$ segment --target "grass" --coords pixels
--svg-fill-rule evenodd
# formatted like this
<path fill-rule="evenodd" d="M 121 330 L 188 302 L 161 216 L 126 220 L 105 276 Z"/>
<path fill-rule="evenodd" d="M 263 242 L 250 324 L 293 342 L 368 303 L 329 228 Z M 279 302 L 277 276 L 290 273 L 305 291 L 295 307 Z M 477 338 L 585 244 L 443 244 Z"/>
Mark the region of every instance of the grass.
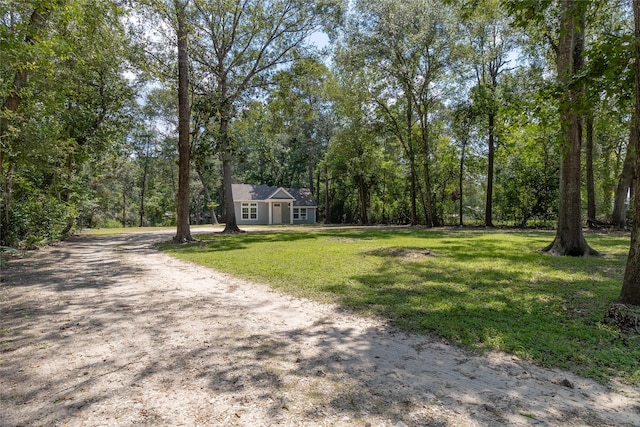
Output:
<path fill-rule="evenodd" d="M 382 315 L 403 329 L 416 332 L 434 332 L 458 344 L 477 351 L 501 350 L 546 366 L 560 367 L 603 382 L 614 379 L 640 385 L 640 337 L 623 334 L 602 322 L 610 303 L 619 296 L 629 243 L 628 236 L 588 234 L 588 242 L 605 255 L 597 258 L 550 257 L 537 252 L 554 238 L 549 232 L 452 230 L 306 228 L 302 230 L 287 229 L 255 232 L 238 235 L 199 235 L 200 242 L 189 245 L 163 244 L 162 249 L 172 255 L 248 279 L 268 283 L 274 287 L 296 295 L 339 304 L 367 315 Z"/>
<path fill-rule="evenodd" d="M 130 233 L 140 233 L 158 231 L 176 231 L 176 226 L 168 226 L 166 227 L 127 227 L 105 228 L 99 228 L 85 229 L 81 230 L 81 234 L 97 236 L 109 236 Z M 208 224 L 210 225 L 191 225 L 190 229 L 195 231 L 201 228 L 207 228 L 214 227 L 223 229 L 223 226 L 215 226 Z"/>

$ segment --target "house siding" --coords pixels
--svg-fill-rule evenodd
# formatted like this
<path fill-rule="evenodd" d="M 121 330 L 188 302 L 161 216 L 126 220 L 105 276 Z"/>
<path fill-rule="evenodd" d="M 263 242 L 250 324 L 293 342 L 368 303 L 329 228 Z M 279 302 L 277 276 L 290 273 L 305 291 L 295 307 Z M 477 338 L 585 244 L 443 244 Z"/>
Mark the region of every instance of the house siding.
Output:
<path fill-rule="evenodd" d="M 236 221 L 238 225 L 268 225 L 270 222 L 275 223 L 276 215 L 270 215 L 269 211 L 273 206 L 273 204 L 280 204 L 281 213 L 280 220 L 277 224 L 314 224 L 317 219 L 317 207 L 310 191 L 305 189 L 289 188 L 285 189 L 281 188 L 276 191 L 271 187 L 260 185 L 255 185 L 233 184 L 234 197 L 239 196 L 234 202 L 234 208 L 236 216 Z M 256 203 L 257 207 L 257 219 L 242 219 L 242 203 Z M 292 219 L 292 203 L 294 208 L 307 209 L 307 219 Z"/>
<path fill-rule="evenodd" d="M 293 224 L 315 224 L 316 222 L 316 213 L 317 209 L 316 208 L 306 207 L 300 207 L 302 208 L 306 208 L 307 210 L 307 218 L 306 220 L 302 219 L 295 219 L 294 217 Z"/>
<path fill-rule="evenodd" d="M 261 202 L 243 202 L 234 202 L 235 211 L 236 219 L 236 223 L 240 225 L 245 225 L 268 224 L 268 204 Z M 242 219 L 242 203 L 257 203 L 257 219 Z"/>

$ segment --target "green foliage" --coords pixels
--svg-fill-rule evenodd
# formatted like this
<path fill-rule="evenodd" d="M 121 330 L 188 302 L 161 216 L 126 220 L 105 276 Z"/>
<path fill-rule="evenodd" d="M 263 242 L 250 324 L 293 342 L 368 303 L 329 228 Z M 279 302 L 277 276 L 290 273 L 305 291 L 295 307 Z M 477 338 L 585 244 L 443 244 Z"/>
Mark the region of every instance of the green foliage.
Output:
<path fill-rule="evenodd" d="M 122 228 L 123 224 L 117 220 L 109 218 L 105 220 L 102 224 L 98 225 L 98 227 L 107 228 Z"/>
<path fill-rule="evenodd" d="M 30 247 L 65 236 L 72 231 L 76 220 L 89 215 L 95 205 L 84 166 L 107 152 L 117 139 L 123 139 L 129 122 L 128 109 L 135 92 L 122 74 L 127 59 L 128 43 L 121 19 L 125 11 L 112 2 L 75 0 L 68 2 L 8 2 L 15 7 L 1 13 L 0 28 L 7 51 L 11 52 L 0 67 L 0 87 L 3 103 L 1 116 L 0 165 L 1 186 L 0 201 L 2 205 L 1 226 L 5 231 L 0 238 L 3 243 Z M 19 87 L 23 70 L 29 73 Z"/>
<path fill-rule="evenodd" d="M 164 245 L 163 250 L 178 257 L 252 280 L 267 282 L 275 287 L 299 296 L 334 302 L 366 314 L 386 316 L 399 326 L 412 331 L 432 331 L 472 349 L 505 351 L 546 366 L 560 367 L 598 380 L 623 379 L 636 384 L 640 382 L 640 371 L 636 361 L 640 358 L 640 343 L 637 336 L 625 335 L 601 323 L 610 303 L 617 297 L 628 248 L 628 238 L 624 236 L 591 235 L 588 239 L 606 255 L 599 258 L 564 258 L 545 256 L 538 251 L 548 242 L 550 234 L 545 232 L 515 232 L 439 231 L 396 229 L 309 229 L 304 231 L 254 232 L 236 236 L 213 235 L 201 237 L 201 243 L 188 246 Z"/>
<path fill-rule="evenodd" d="M 61 201 L 54 195 L 50 195 L 43 192 L 28 180 L 17 177 L 14 187 L 13 201 L 8 212 L 4 212 L 11 220 L 8 224 L 3 226 L 3 240 L 10 242 L 14 246 L 26 249 L 31 249 L 58 240 L 63 236 L 63 232 L 67 226 L 69 219 L 74 214 L 71 206 Z"/>
<path fill-rule="evenodd" d="M 521 227 L 527 227 L 532 220 L 539 224 L 550 226 L 554 223 L 557 212 L 558 188 L 557 183 L 559 178 L 557 168 L 553 173 L 540 168 L 538 158 L 529 158 L 515 154 L 511 157 L 507 166 L 503 168 L 499 177 L 500 193 L 500 200 L 496 203 L 500 208 L 501 219 Z"/>

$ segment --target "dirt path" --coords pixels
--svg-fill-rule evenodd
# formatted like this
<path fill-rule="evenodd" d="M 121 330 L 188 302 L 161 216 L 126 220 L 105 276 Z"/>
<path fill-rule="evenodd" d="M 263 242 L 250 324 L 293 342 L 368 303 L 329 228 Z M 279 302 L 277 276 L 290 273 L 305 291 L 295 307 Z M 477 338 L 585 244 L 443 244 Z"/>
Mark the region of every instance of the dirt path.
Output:
<path fill-rule="evenodd" d="M 154 250 L 152 242 L 168 238 L 168 234 L 135 234 L 104 238 L 78 238 L 13 261 L 0 282 L 0 426 L 63 425 L 180 425 L 305 426 L 328 425 L 359 426 L 521 426 L 593 425 L 640 426 L 640 390 L 626 386 L 613 390 L 561 371 L 544 369 L 502 354 L 477 357 L 431 337 L 409 335 L 387 327 L 383 322 L 358 318 L 329 306 L 284 296 L 261 285 L 238 280 L 215 271 L 173 259 Z"/>

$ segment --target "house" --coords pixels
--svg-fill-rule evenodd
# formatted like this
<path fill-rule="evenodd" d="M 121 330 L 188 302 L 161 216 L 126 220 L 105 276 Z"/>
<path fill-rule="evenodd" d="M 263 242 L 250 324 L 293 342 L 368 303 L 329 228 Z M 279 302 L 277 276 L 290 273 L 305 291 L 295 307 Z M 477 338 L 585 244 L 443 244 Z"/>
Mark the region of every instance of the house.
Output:
<path fill-rule="evenodd" d="M 262 224 L 314 224 L 316 220 L 317 205 L 310 190 L 302 188 L 288 188 L 263 185 L 237 184 L 232 184 L 232 190 L 237 224 L 241 225 Z"/>

